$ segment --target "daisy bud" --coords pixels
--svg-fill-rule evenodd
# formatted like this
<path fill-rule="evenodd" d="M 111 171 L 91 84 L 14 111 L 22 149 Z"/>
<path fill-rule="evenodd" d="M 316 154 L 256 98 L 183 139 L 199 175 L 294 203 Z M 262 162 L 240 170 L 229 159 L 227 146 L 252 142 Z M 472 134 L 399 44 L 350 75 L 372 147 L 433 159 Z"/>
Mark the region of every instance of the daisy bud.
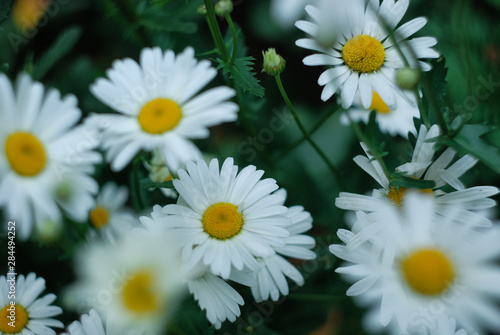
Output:
<path fill-rule="evenodd" d="M 57 240 L 61 234 L 62 230 L 62 223 L 56 220 L 56 221 L 50 219 L 46 219 L 41 221 L 41 222 L 37 224 L 37 235 L 40 240 L 46 243 L 51 243 Z"/>
<path fill-rule="evenodd" d="M 202 16 L 206 16 L 208 13 L 205 5 L 204 4 L 200 6 L 199 6 L 197 10 L 198 15 Z"/>
<path fill-rule="evenodd" d="M 271 76 L 275 76 L 283 72 L 285 68 L 286 62 L 283 57 L 276 53 L 276 50 L 273 48 L 269 48 L 266 52 L 262 51 L 263 57 L 263 68 L 262 72 L 264 72 Z"/>
<path fill-rule="evenodd" d="M 420 71 L 407 67 L 401 69 L 397 70 L 395 77 L 397 85 L 402 89 L 409 90 L 415 89 L 420 79 Z"/>
<path fill-rule="evenodd" d="M 232 0 L 220 0 L 216 3 L 215 7 L 215 11 L 217 15 L 223 17 L 227 14 L 230 14 L 233 10 L 233 5 Z"/>
<path fill-rule="evenodd" d="M 56 188 L 55 189 L 55 197 L 58 199 L 62 201 L 66 201 L 70 199 L 72 197 L 73 193 L 73 186 L 70 181 L 66 180 L 57 184 Z"/>

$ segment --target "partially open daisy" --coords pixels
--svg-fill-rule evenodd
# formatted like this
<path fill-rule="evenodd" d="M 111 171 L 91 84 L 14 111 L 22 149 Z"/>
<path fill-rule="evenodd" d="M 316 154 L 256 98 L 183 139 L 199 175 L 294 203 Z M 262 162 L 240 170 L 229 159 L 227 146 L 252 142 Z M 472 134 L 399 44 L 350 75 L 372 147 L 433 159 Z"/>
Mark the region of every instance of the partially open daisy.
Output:
<path fill-rule="evenodd" d="M 463 223 L 458 217 L 460 212 L 450 211 L 446 217 L 437 216 L 433 209 L 433 198 L 416 193 L 412 193 L 405 199 L 404 214 L 399 213 L 394 206 L 383 206 L 387 223 L 391 228 L 391 239 L 381 239 L 371 228 L 370 216 L 358 211 L 358 220 L 351 231 L 339 229 L 338 236 L 346 244 L 359 235 L 366 235 L 365 242 L 351 249 L 344 245 L 331 245 L 330 250 L 333 254 L 348 262 L 336 270 L 354 284 L 347 290 L 347 295 L 356 296 L 358 300 L 372 309 L 371 314 L 377 316 L 368 319 L 367 326 L 374 331 L 381 326 L 388 327 L 392 334 L 411 333 L 417 330 L 431 329 L 441 317 L 453 317 L 468 333 L 479 332 L 485 329 L 496 330 L 500 328 L 499 310 L 495 300 L 500 298 L 500 268 L 497 262 L 500 258 L 500 229 L 496 227 L 480 229 L 473 222 Z"/>
<path fill-rule="evenodd" d="M 372 110 L 376 112 L 376 122 L 381 130 L 393 136 L 399 135 L 405 138 L 408 138 L 408 132 L 416 134 L 416 130 L 414 124 L 414 118 L 419 118 L 419 110 L 417 106 L 411 104 L 400 96 L 396 95 L 396 107 L 391 109 L 382 99 L 376 91 L 373 91 L 373 96 L 371 104 L 368 109 L 363 108 L 359 97 L 355 99 L 354 105 L 348 110 L 346 112 L 349 116 L 343 113 L 340 118 L 341 124 L 350 124 L 350 121 L 356 122 L 361 121 L 367 124 Z"/>
<path fill-rule="evenodd" d="M 483 226 L 491 225 L 491 220 L 476 213 L 474 211 L 495 207 L 495 201 L 488 198 L 499 193 L 498 188 L 491 186 L 478 186 L 466 188 L 459 179 L 465 173 L 477 163 L 477 159 L 467 154 L 450 165 L 456 154 L 454 150 L 450 148 L 446 149 L 438 158 L 434 160 L 435 150 L 435 142 L 429 141 L 439 135 L 439 129 L 435 124 L 428 131 L 425 126 L 421 126 L 411 161 L 396 168 L 397 172 L 403 172 L 409 177 L 434 181 L 436 185 L 433 189 L 423 189 L 419 192 L 436 197 L 436 210 L 441 213 L 445 212 L 450 205 L 461 204 L 456 210 L 461 211 L 461 217 L 464 222 L 472 220 Z M 390 186 L 390 182 L 380 165 L 369 152 L 367 146 L 361 143 L 367 157 L 361 156 L 354 157 L 354 161 L 384 188 L 373 190 L 372 196 L 368 196 L 342 192 L 336 200 L 336 206 L 342 209 L 353 210 L 360 210 L 368 212 L 376 212 L 382 199 L 390 199 L 396 206 L 401 207 L 408 188 L 401 187 L 397 189 Z M 456 190 L 446 193 L 441 189 L 447 184 Z"/>
<path fill-rule="evenodd" d="M 101 161 L 101 155 L 92 150 L 96 145 L 85 136 L 85 128 L 81 126 L 74 127 L 81 117 L 81 112 L 77 106 L 77 99 L 71 95 L 61 98 L 59 91 L 51 89 L 46 92 L 42 84 L 31 80 L 28 74 L 21 74 L 17 80 L 16 93 L 5 75 L 0 74 L 0 204 L 9 220 L 16 220 L 18 236 L 24 239 L 30 236 L 33 224 L 48 220 L 59 223 L 62 219 L 60 206 L 68 216 L 77 221 L 84 221 L 88 212 L 93 205 L 93 195 L 98 191 L 98 184 L 88 175 L 93 173 L 94 165 Z"/>
<path fill-rule="evenodd" d="M 277 254 L 258 259 L 260 268 L 255 274 L 257 281 L 257 285 L 252 286 L 252 293 L 256 301 L 259 302 L 270 298 L 274 301 L 279 301 L 280 294 L 285 296 L 289 294 L 288 278 L 301 287 L 304 283 L 304 278 L 294 265 L 282 256 L 286 256 L 297 259 L 308 260 L 316 259 L 316 254 L 311 249 L 315 246 L 315 242 L 314 238 L 302 234 L 312 228 L 312 218 L 309 212 L 305 211 L 303 207 L 299 206 L 289 207 L 286 214 L 291 220 L 290 225 L 284 227 L 289 231 L 290 236 L 285 238 L 285 245 L 283 246 L 274 248 Z M 286 197 L 286 192 L 283 188 L 274 193 Z M 286 201 L 284 198 L 282 204 Z"/>
<path fill-rule="evenodd" d="M 290 218 L 286 216 L 287 208 L 283 204 L 283 195 L 271 194 L 278 188 L 275 179 L 261 179 L 265 171 L 257 170 L 255 166 L 247 166 L 238 173 L 238 167 L 233 164 L 233 158 L 227 158 L 219 171 L 218 159 L 213 159 L 209 166 L 202 160 L 187 163 L 187 171 L 179 170 L 179 179 L 174 179 L 174 185 L 179 194 L 178 204 L 164 206 L 163 212 L 169 214 L 165 219 L 169 232 L 182 245 L 182 257 L 186 268 L 192 268 L 201 260 L 215 274 L 225 279 L 229 278 L 232 266 L 239 270 L 246 268 L 256 270 L 260 267 L 255 257 L 266 257 L 275 253 L 274 248 L 285 246 L 285 239 L 291 234 L 283 227 L 290 224 Z"/>
<path fill-rule="evenodd" d="M 63 322 L 51 318 L 63 313 L 61 307 L 50 305 L 57 297 L 53 294 L 48 294 L 41 298 L 37 299 L 40 294 L 45 290 L 45 280 L 39 276 L 38 279 L 34 273 L 31 273 L 26 276 L 18 274 L 17 278 L 10 275 L 0 277 L 0 335 L 9 334 L 19 334 L 23 335 L 36 334 L 41 334 L 54 335 L 57 333 L 49 327 L 64 328 Z M 15 295 L 15 300 L 10 296 Z"/>
<path fill-rule="evenodd" d="M 97 198 L 95 206 L 89 213 L 89 219 L 94 228 L 102 234 L 107 239 L 112 242 L 114 242 L 118 234 L 123 234 L 131 230 L 138 220 L 124 207 L 128 197 L 128 189 L 124 186 L 118 186 L 113 182 L 108 182 L 103 185 Z"/>
<path fill-rule="evenodd" d="M 136 331 L 161 332 L 174 310 L 183 291 L 181 279 L 179 272 L 179 265 L 175 258 L 175 251 L 168 237 L 149 234 L 143 234 L 139 236 L 128 234 L 117 239 L 115 244 L 111 245 L 96 240 L 79 250 L 76 268 L 79 280 L 67 290 L 67 299 L 69 306 L 76 309 L 93 308 L 110 324 L 120 329 L 127 329 Z"/>
<path fill-rule="evenodd" d="M 215 77 L 217 73 L 208 60 L 198 61 L 194 56 L 194 50 L 189 46 L 177 57 L 171 49 L 163 53 L 159 47 L 142 49 L 139 64 L 131 59 L 118 60 L 113 63 L 113 67 L 107 73 L 109 79 L 99 79 L 90 88 L 93 94 L 104 103 L 121 114 L 94 115 L 88 122 L 95 127 L 99 127 L 103 132 L 103 145 L 113 170 L 118 171 L 123 169 L 140 150 L 151 151 L 157 149 L 161 151 L 169 169 L 175 172 L 188 161 L 201 158 L 200 150 L 188 139 L 199 139 L 209 137 L 208 127 L 237 119 L 238 106 L 227 100 L 235 95 L 234 90 L 224 86 L 211 89 L 197 96 L 194 96 Z"/>
<path fill-rule="evenodd" d="M 398 88 L 395 83 L 395 71 L 405 66 L 403 59 L 396 49 L 389 33 L 382 22 L 386 23 L 395 36 L 402 51 L 412 67 L 419 66 L 425 71 L 430 70 L 430 65 L 418 60 L 424 58 L 436 58 L 440 55 L 431 48 L 437 43 L 436 39 L 431 37 L 422 37 L 407 39 L 423 27 L 428 20 L 421 17 L 412 20 L 395 29 L 403 17 L 409 5 L 409 0 L 401 0 L 396 2 L 392 0 L 383 0 L 381 4 L 376 0 L 355 0 L 347 2 L 337 1 L 340 5 L 330 12 L 330 16 L 324 15 L 322 9 L 307 5 L 306 10 L 313 21 L 297 21 L 296 26 L 313 38 L 298 39 L 296 43 L 299 47 L 319 52 L 304 59 L 304 64 L 311 66 L 331 66 L 319 77 L 318 84 L 324 87 L 321 98 L 326 102 L 334 93 L 339 92 L 342 105 L 346 110 L 352 105 L 356 94 L 360 95 L 363 108 L 368 109 L 372 104 L 374 90 L 392 110 L 396 105 L 396 95 L 400 95 L 414 103 L 414 97 Z M 322 26 L 329 25 L 331 21 L 338 22 L 338 31 L 337 42 L 331 47 L 326 48 L 316 41 Z"/>

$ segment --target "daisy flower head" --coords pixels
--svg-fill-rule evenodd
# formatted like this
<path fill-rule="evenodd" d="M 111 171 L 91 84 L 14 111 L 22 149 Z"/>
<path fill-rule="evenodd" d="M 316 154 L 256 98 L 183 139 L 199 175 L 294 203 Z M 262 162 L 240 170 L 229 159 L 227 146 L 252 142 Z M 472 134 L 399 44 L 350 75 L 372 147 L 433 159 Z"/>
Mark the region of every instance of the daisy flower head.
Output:
<path fill-rule="evenodd" d="M 409 5 L 409 0 L 383 0 L 380 4 L 379 0 L 362 0 L 344 1 L 334 1 L 337 5 L 325 15 L 323 7 L 306 6 L 306 10 L 312 21 L 297 21 L 296 26 L 311 37 L 300 39 L 295 43 L 300 47 L 318 52 L 305 58 L 304 64 L 310 66 L 330 66 L 319 78 L 317 83 L 324 87 L 321 97 L 323 101 L 330 99 L 335 93 L 339 93 L 343 108 L 347 109 L 352 105 L 357 94 L 359 94 L 363 108 L 368 109 L 372 104 L 375 91 L 390 109 L 396 108 L 396 96 L 399 95 L 413 103 L 416 99 L 412 95 L 398 88 L 395 82 L 395 74 L 398 69 L 405 67 L 405 62 L 394 46 L 394 41 L 389 36 L 393 33 L 405 57 L 412 67 L 419 67 L 424 71 L 430 70 L 430 65 L 419 60 L 425 58 L 436 58 L 440 55 L 431 48 L 438 42 L 433 37 L 421 37 L 408 39 L 425 25 L 428 20 L 422 17 L 411 20 L 397 28 Z M 323 25 L 330 25 L 331 21 L 338 22 L 338 31 L 337 40 L 330 48 L 317 41 Z"/>
<path fill-rule="evenodd" d="M 29 237 L 34 223 L 38 224 L 46 220 L 59 223 L 62 219 L 61 210 L 75 221 L 84 221 L 88 212 L 94 203 L 93 194 L 97 193 L 98 185 L 89 175 L 94 172 L 94 164 L 101 162 L 101 156 L 93 150 L 97 143 L 87 137 L 87 129 L 82 126 L 74 127 L 81 117 L 81 112 L 77 106 L 77 99 L 72 94 L 61 98 L 60 92 L 55 89 L 46 90 L 42 84 L 34 81 L 26 74 L 19 75 L 15 89 L 5 75 L 0 75 L 0 204 L 9 220 L 17 220 L 19 238 L 25 239 Z"/>
<path fill-rule="evenodd" d="M 497 203 L 490 197 L 499 193 L 498 188 L 491 186 L 478 186 L 466 188 L 459 178 L 474 166 L 479 160 L 468 154 L 462 157 L 451 164 L 456 154 L 454 150 L 450 148 L 446 149 L 438 158 L 434 160 L 436 143 L 432 140 L 439 136 L 439 129 L 436 124 L 428 130 L 422 125 L 419 131 L 411 161 L 396 168 L 397 172 L 403 173 L 408 177 L 424 180 L 433 181 L 436 185 L 431 189 L 421 189 L 419 192 L 435 196 L 436 210 L 440 213 L 444 213 L 451 205 L 461 204 L 455 209 L 461 213 L 461 217 L 464 222 L 472 220 L 482 226 L 491 225 L 491 221 L 487 218 L 480 215 L 476 211 L 491 208 Z M 355 163 L 376 180 L 382 188 L 373 190 L 372 196 L 368 196 L 342 192 L 336 200 L 336 206 L 342 209 L 351 210 L 360 210 L 368 212 L 374 212 L 378 210 L 380 202 L 389 198 L 398 208 L 402 206 L 408 189 L 403 187 L 396 188 L 390 185 L 390 181 L 384 172 L 380 163 L 376 161 L 364 143 L 360 143 L 367 156 L 358 156 L 354 158 Z M 447 193 L 442 189 L 447 185 L 453 190 Z"/>
<path fill-rule="evenodd" d="M 347 296 L 356 296 L 357 300 L 372 309 L 365 323 L 369 329 L 375 330 L 385 326 L 392 334 L 410 333 L 424 334 L 435 327 L 439 319 L 445 317 L 453 317 L 468 334 L 486 329 L 496 329 L 500 328 L 499 310 L 495 300 L 500 298 L 500 268 L 497 261 L 500 257 L 500 247 L 497 242 L 500 237 L 500 229 L 494 227 L 478 229 L 472 221 L 466 224 L 459 219 L 460 211 L 449 210 L 447 217 L 437 215 L 433 208 L 433 198 L 414 192 L 406 197 L 402 215 L 394 206 L 387 204 L 383 209 L 387 222 L 391 227 L 391 239 L 382 239 L 372 228 L 371 217 L 362 212 L 358 212 L 358 219 L 351 231 L 339 229 L 338 236 L 347 245 L 332 245 L 329 250 L 337 257 L 347 262 L 335 270 L 353 284 L 347 291 Z M 349 242 L 361 235 L 364 242 L 353 248 L 348 247 Z"/>
<path fill-rule="evenodd" d="M 312 228 L 312 218 L 309 212 L 305 211 L 303 207 L 299 206 L 293 206 L 288 209 L 285 215 L 290 218 L 291 222 L 285 227 L 289 232 L 291 236 L 284 238 L 285 246 L 274 247 L 276 254 L 262 258 L 258 258 L 260 268 L 255 274 L 257 284 L 251 287 L 254 298 L 258 302 L 271 298 L 274 302 L 279 300 L 280 294 L 284 296 L 288 295 L 290 290 L 288 285 L 287 278 L 293 281 L 296 285 L 301 286 L 304 284 L 304 278 L 294 265 L 289 262 L 284 256 L 304 260 L 311 260 L 316 258 L 315 252 L 311 250 L 315 245 L 315 241 L 312 237 L 302 234 Z M 285 189 L 281 189 L 274 193 L 285 196 L 282 203 L 284 205 L 286 194 Z"/>
<path fill-rule="evenodd" d="M 405 138 L 408 138 L 408 132 L 412 133 L 416 136 L 416 131 L 414 123 L 414 118 L 419 118 L 419 110 L 417 106 L 410 103 L 405 99 L 398 95 L 396 97 L 396 107 L 391 109 L 374 90 L 372 101 L 370 107 L 367 109 L 363 108 L 359 95 L 357 97 L 353 106 L 340 116 L 340 122 L 345 125 L 349 125 L 351 121 L 356 122 L 363 121 L 366 125 L 369 120 L 371 111 L 376 111 L 376 121 L 380 129 L 392 136 L 396 136 L 399 135 Z"/>
<path fill-rule="evenodd" d="M 176 56 L 172 50 L 162 52 L 160 47 L 143 49 L 140 56 L 140 64 L 131 59 L 117 60 L 113 63 L 113 67 L 107 71 L 108 79 L 100 78 L 90 88 L 91 92 L 106 105 L 119 113 L 95 115 L 89 120 L 89 124 L 102 130 L 103 138 L 102 145 L 114 171 L 121 171 L 140 150 L 149 151 L 160 150 L 169 169 L 175 172 L 188 161 L 201 158 L 200 150 L 189 140 L 207 138 L 209 134 L 208 128 L 226 122 L 235 121 L 237 117 L 238 105 L 227 100 L 235 95 L 234 90 L 224 86 L 210 89 L 198 95 L 201 89 L 214 79 L 217 73 L 208 60 L 198 61 L 194 56 L 194 48 L 188 47 L 180 54 Z"/>
<path fill-rule="evenodd" d="M 61 334 L 64 335 L 154 335 L 154 333 L 148 333 L 141 331 L 133 330 L 117 329 L 112 326 L 108 324 L 104 324 L 96 310 L 91 309 L 88 314 L 82 315 L 81 320 L 79 321 L 75 321 L 67 327 L 67 332 Z"/>
<path fill-rule="evenodd" d="M 69 307 L 80 310 L 91 308 L 95 309 L 108 324 L 119 329 L 127 329 L 139 332 L 160 332 L 174 310 L 183 292 L 182 278 L 179 273 L 179 265 L 175 257 L 175 251 L 172 247 L 172 242 L 168 237 L 161 234 L 136 234 L 131 233 L 116 239 L 116 243 L 111 244 L 95 240 L 80 249 L 77 255 L 76 267 L 78 280 L 75 284 L 67 289 L 66 296 Z"/>
<path fill-rule="evenodd" d="M 124 186 L 119 186 L 112 182 L 108 182 L 103 185 L 97 197 L 95 206 L 89 213 L 89 219 L 94 228 L 101 233 L 101 235 L 109 241 L 114 242 L 118 234 L 124 234 L 132 229 L 138 220 L 124 207 L 128 198 L 128 189 Z"/>
<path fill-rule="evenodd" d="M 39 299 L 38 297 L 45 289 L 45 280 L 39 276 L 38 279 L 34 273 L 29 273 L 26 277 L 23 275 L 13 276 L 9 274 L 0 277 L 0 334 L 19 334 L 23 335 L 40 334 L 54 335 L 57 333 L 49 327 L 64 328 L 63 322 L 51 318 L 63 313 L 60 307 L 51 305 L 57 297 L 53 294 L 48 294 Z M 15 292 L 15 298 L 13 301 L 11 292 Z"/>
<path fill-rule="evenodd" d="M 230 276 L 232 267 L 241 270 L 247 268 L 256 271 L 259 267 L 256 257 L 265 257 L 275 254 L 274 247 L 285 247 L 285 239 L 291 233 L 284 227 L 290 224 L 290 218 L 286 216 L 287 209 L 283 204 L 283 195 L 273 193 L 278 187 L 275 180 L 270 178 L 261 180 L 264 172 L 251 165 L 244 168 L 238 173 L 238 166 L 234 165 L 232 158 L 227 158 L 220 169 L 218 159 L 213 159 L 208 166 L 204 161 L 188 162 L 187 169 L 178 171 L 179 179 L 175 179 L 173 183 L 179 195 L 178 203 L 163 207 L 163 212 L 168 215 L 165 219 L 170 234 L 181 244 L 183 265 L 188 269 L 193 268 L 200 260 L 209 267 L 212 273 L 226 279 Z"/>

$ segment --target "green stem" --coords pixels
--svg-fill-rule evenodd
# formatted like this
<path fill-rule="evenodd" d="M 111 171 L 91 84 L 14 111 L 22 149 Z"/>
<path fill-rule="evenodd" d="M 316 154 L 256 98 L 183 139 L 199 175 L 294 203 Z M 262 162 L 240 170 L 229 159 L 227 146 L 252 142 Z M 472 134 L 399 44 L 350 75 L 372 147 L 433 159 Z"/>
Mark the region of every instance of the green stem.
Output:
<path fill-rule="evenodd" d="M 327 165 L 330 169 L 336 181 L 338 186 L 345 189 L 344 184 L 336 167 L 332 164 L 328 158 L 320 148 L 311 137 L 304 126 L 294 108 L 284 88 L 279 74 L 275 76 L 276 82 L 282 96 L 288 108 L 292 114 L 300 130 L 305 138 L 310 144 Z"/>
<path fill-rule="evenodd" d="M 134 7 L 130 0 L 115 0 L 116 5 L 121 11 L 126 19 L 133 25 L 138 24 L 140 19 L 136 12 Z M 145 46 L 150 46 L 153 44 L 151 40 L 144 30 L 138 27 L 137 31 L 137 35 L 141 41 Z"/>
<path fill-rule="evenodd" d="M 391 180 L 390 174 L 379 152 L 372 146 L 370 141 L 368 139 L 363 133 L 356 122 L 353 121 L 349 114 L 349 113 L 346 112 L 346 114 L 349 119 L 350 124 L 359 140 L 368 146 L 369 151 L 370 153 L 380 165 L 382 168 L 388 180 Z"/>
<path fill-rule="evenodd" d="M 235 27 L 235 26 L 230 15 L 226 13 L 225 18 L 231 30 L 233 42 L 233 47 L 232 54 L 231 58 L 229 62 L 230 65 L 234 64 L 235 61 L 237 57 L 238 46 L 237 45 L 237 33 Z"/>
<path fill-rule="evenodd" d="M 219 26 L 217 20 L 212 0 L 204 0 L 205 5 L 207 10 L 207 19 L 209 22 L 209 24 L 212 28 L 212 34 L 215 43 L 224 62 L 228 63 L 231 59 L 228 52 L 225 46 L 224 40 Z"/>
<path fill-rule="evenodd" d="M 423 102 L 420 95 L 418 88 L 417 87 L 414 91 L 415 96 L 417 100 L 418 110 L 419 108 L 420 117 L 423 123 L 426 127 L 428 129 L 430 129 L 431 126 L 430 121 L 424 107 Z"/>
<path fill-rule="evenodd" d="M 323 115 L 309 131 L 309 134 L 312 136 L 335 112 L 339 110 L 339 106 L 336 107 L 338 108 L 333 108 Z M 303 143 L 306 139 L 304 136 L 292 144 L 288 147 L 274 159 L 278 161 L 282 159 L 286 156 L 298 146 Z"/>

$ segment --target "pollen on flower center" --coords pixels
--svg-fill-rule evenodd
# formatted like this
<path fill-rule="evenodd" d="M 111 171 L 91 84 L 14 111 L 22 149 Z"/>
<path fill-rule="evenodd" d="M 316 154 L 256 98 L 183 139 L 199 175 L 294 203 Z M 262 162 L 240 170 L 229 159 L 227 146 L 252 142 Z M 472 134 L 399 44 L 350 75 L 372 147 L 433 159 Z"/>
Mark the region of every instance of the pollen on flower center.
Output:
<path fill-rule="evenodd" d="M 108 224 L 109 218 L 109 213 L 107 209 L 98 206 L 91 211 L 89 215 L 90 220 L 92 224 L 93 224 L 95 228 L 99 229 L 103 227 Z"/>
<path fill-rule="evenodd" d="M 399 187 L 399 190 L 394 187 L 391 187 L 388 193 L 388 199 L 389 199 L 395 203 L 400 208 L 403 204 L 404 197 L 408 189 L 404 187 Z M 424 194 L 434 195 L 434 191 L 431 189 L 414 189 L 414 190 Z"/>
<path fill-rule="evenodd" d="M 26 326 L 29 320 L 29 316 L 25 308 L 17 304 L 13 307 L 9 304 L 0 310 L 0 332 L 4 334 L 13 334 L 20 333 Z M 8 324 L 12 321 L 7 317 L 12 315 L 15 316 L 15 323 Z M 8 309 L 11 308 L 11 310 Z"/>
<path fill-rule="evenodd" d="M 5 144 L 5 151 L 7 159 L 11 167 L 17 174 L 27 177 L 32 177 L 38 175 L 46 166 L 47 159 L 46 152 L 42 143 L 38 139 L 38 138 L 31 134 L 26 132 L 16 132 L 7 137 Z"/>
<path fill-rule="evenodd" d="M 133 275 L 124 286 L 122 296 L 125 307 L 135 314 L 143 314 L 158 311 L 159 307 L 158 299 L 153 290 L 154 280 L 152 274 L 148 271 L 143 271 Z"/>
<path fill-rule="evenodd" d="M 359 35 L 348 40 L 342 49 L 342 57 L 348 67 L 354 71 L 364 73 L 368 73 L 378 71 L 383 65 L 385 58 L 385 51 L 383 45 L 376 39 L 367 35 Z"/>
<path fill-rule="evenodd" d="M 390 112 L 391 110 L 376 91 L 373 91 L 372 101 L 371 105 L 369 109 L 371 110 L 375 110 L 377 112 L 382 114 L 386 114 Z"/>
<path fill-rule="evenodd" d="M 146 132 L 152 134 L 161 134 L 176 127 L 182 118 L 182 109 L 177 103 L 169 99 L 162 98 L 158 98 L 147 103 L 143 106 L 138 116 L 138 121 L 142 129 Z"/>
<path fill-rule="evenodd" d="M 244 222 L 242 214 L 238 212 L 238 206 L 229 203 L 219 202 L 208 207 L 205 211 L 202 218 L 202 223 L 204 231 L 213 238 L 220 240 L 230 239 L 237 235 L 241 232 Z"/>
<path fill-rule="evenodd" d="M 410 287 L 417 292 L 424 295 L 435 295 L 443 293 L 447 289 L 454 279 L 455 275 L 453 267 L 449 259 L 442 251 L 434 249 L 420 249 L 410 254 L 402 260 L 401 267 L 405 280 Z"/>

